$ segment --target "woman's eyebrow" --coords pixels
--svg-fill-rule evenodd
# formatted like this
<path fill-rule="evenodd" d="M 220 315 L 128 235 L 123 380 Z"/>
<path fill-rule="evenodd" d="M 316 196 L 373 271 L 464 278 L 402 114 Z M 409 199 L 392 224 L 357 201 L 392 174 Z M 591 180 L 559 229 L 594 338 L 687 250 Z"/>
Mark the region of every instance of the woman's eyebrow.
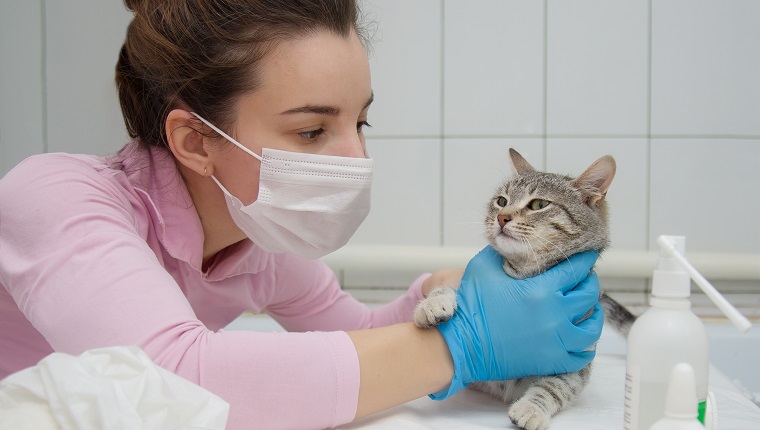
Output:
<path fill-rule="evenodd" d="M 338 107 L 325 105 L 306 105 L 303 106 L 287 110 L 281 113 L 281 115 L 285 115 L 303 113 L 310 113 L 323 115 L 336 116 L 340 115 L 340 110 Z"/>
<path fill-rule="evenodd" d="M 334 106 L 324 105 L 305 105 L 303 106 L 287 110 L 280 114 L 283 115 L 303 113 L 320 114 L 320 115 L 337 116 L 340 114 L 340 108 Z M 374 93 L 371 93 L 370 97 L 365 104 L 362 110 L 366 110 L 374 100 Z"/>

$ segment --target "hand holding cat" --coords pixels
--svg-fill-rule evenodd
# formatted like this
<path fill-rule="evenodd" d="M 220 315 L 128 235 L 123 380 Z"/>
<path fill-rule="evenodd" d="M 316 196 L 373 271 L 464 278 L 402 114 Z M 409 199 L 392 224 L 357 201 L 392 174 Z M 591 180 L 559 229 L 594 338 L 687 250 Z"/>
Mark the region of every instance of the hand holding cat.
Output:
<path fill-rule="evenodd" d="M 450 320 L 437 326 L 449 347 L 454 362 L 455 372 L 450 388 L 430 396 L 435 399 L 443 399 L 477 381 L 514 379 L 531 375 L 546 375 L 577 371 L 589 363 L 595 355 L 594 351 L 585 351 L 600 338 L 603 322 L 603 313 L 598 300 L 600 288 L 596 274 L 589 274 L 599 254 L 595 250 L 577 254 L 538 276 L 517 281 L 504 273 L 502 256 L 489 246 L 485 248 L 469 262 L 457 294 L 458 309 Z M 576 324 L 588 311 L 594 307 L 594 312 L 590 317 Z"/>

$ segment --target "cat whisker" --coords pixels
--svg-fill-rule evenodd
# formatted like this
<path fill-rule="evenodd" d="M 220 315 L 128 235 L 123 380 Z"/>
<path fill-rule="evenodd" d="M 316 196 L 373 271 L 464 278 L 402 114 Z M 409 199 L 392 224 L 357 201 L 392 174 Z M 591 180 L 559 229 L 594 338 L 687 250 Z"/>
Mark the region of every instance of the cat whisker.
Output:
<path fill-rule="evenodd" d="M 488 236 L 484 234 L 482 226 L 483 226 L 483 221 L 461 221 L 454 223 L 454 225 L 462 228 L 456 229 L 460 233 L 466 233 L 466 239 L 475 239 L 480 242 L 485 239 L 486 241 L 490 240 Z M 477 227 L 479 228 L 468 228 L 473 226 Z"/>
<path fill-rule="evenodd" d="M 538 238 L 538 239 L 550 244 L 556 248 L 563 256 L 565 260 L 569 261 L 569 258 L 564 251 L 550 240 L 543 237 L 536 233 L 534 233 L 534 237 Z M 571 263 L 570 266 L 572 271 L 573 269 L 573 276 L 576 277 L 575 270 L 574 272 L 574 268 Z M 557 264 L 560 261 L 556 261 Z"/>
<path fill-rule="evenodd" d="M 480 227 L 484 224 L 483 223 L 482 221 L 464 221 L 460 222 L 457 222 L 456 225 L 459 225 L 468 226 L 472 225 Z"/>
<path fill-rule="evenodd" d="M 532 245 L 528 239 L 526 238 L 522 238 L 521 240 L 529 247 L 534 258 L 536 262 L 537 267 L 539 267 L 541 266 L 539 260 L 535 251 Z"/>

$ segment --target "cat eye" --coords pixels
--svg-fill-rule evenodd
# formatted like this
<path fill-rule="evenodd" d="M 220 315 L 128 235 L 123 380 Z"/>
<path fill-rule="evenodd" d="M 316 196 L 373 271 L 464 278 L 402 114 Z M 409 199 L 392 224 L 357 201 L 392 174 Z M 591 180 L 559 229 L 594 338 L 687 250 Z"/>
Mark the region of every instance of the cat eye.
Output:
<path fill-rule="evenodd" d="M 502 196 L 500 196 L 497 200 L 496 202 L 498 206 L 503 207 L 505 207 L 506 206 L 508 202 L 506 198 Z"/>
<path fill-rule="evenodd" d="M 550 203 L 549 201 L 541 199 L 533 199 L 529 204 L 529 208 L 532 210 L 539 210 L 544 208 L 548 206 Z"/>

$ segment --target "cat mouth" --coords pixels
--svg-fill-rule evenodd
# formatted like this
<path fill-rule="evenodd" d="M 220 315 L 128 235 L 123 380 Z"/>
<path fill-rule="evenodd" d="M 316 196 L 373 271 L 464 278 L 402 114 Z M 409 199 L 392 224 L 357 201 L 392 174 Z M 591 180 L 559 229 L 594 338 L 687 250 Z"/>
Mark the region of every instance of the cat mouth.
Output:
<path fill-rule="evenodd" d="M 500 229 L 500 230 L 495 237 L 495 240 L 504 244 L 509 244 L 507 243 L 519 241 L 519 238 L 512 232 L 506 229 Z"/>
<path fill-rule="evenodd" d="M 499 243 L 501 247 L 512 249 L 522 249 L 522 247 L 526 242 L 526 236 L 523 232 L 504 227 L 505 228 L 500 228 L 494 237 L 495 242 Z"/>
<path fill-rule="evenodd" d="M 519 248 L 521 243 L 523 242 L 522 235 L 518 232 L 513 231 L 507 224 L 503 227 L 497 223 L 493 223 L 493 236 L 492 236 L 494 244 L 499 248 L 503 250 Z"/>
<path fill-rule="evenodd" d="M 499 234 L 498 232 L 497 237 L 502 237 L 502 236 L 507 239 L 511 239 L 516 240 L 517 236 L 507 228 L 503 228 L 499 229 Z"/>

